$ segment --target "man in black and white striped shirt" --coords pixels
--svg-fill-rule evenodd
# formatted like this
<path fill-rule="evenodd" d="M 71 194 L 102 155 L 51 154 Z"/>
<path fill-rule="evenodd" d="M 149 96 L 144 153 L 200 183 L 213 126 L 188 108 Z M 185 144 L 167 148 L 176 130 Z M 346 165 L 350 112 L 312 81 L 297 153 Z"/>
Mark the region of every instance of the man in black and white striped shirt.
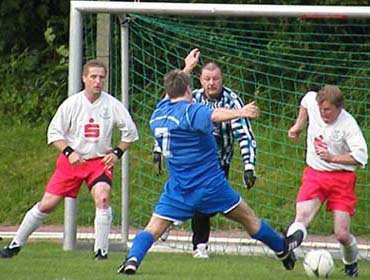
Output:
<path fill-rule="evenodd" d="M 245 118 L 241 119 L 237 119 L 229 122 L 223 122 L 215 124 L 214 133 L 218 147 L 218 157 L 221 167 L 225 171 L 226 177 L 228 176 L 230 163 L 233 156 L 233 149 L 234 139 L 238 140 L 242 157 L 244 164 L 244 170 L 254 171 L 254 167 L 256 159 L 256 144 L 254 135 L 249 120 Z M 221 88 L 221 92 L 214 98 L 210 96 L 205 88 L 196 89 L 192 91 L 194 101 L 200 103 L 204 104 L 214 109 L 219 108 L 241 109 L 244 105 L 241 99 L 229 88 L 222 86 Z M 210 78 L 206 75 L 215 75 L 212 73 L 221 73 L 221 71 L 216 64 L 211 62 L 205 65 L 202 70 L 201 79 L 205 77 L 210 80 L 201 83 L 211 83 L 212 77 Z M 253 184 L 250 181 L 246 186 L 250 188 Z"/>
<path fill-rule="evenodd" d="M 230 164 L 233 156 L 233 149 L 234 139 L 238 140 L 244 165 L 244 174 L 243 178 L 246 189 L 250 189 L 254 185 L 256 178 L 254 169 L 256 161 L 256 141 L 251 127 L 250 120 L 243 118 L 228 122 L 216 123 L 214 129 L 214 133 L 218 147 L 218 158 L 222 169 L 224 170 L 226 177 L 228 177 Z M 213 109 L 218 108 L 239 109 L 244 106 L 243 102 L 237 94 L 227 87 L 223 86 L 223 75 L 220 67 L 215 62 L 209 62 L 202 67 L 200 75 L 200 80 L 202 88 L 193 90 L 193 100 L 206 105 Z M 193 256 L 196 258 L 208 258 L 207 250 L 210 231 L 210 217 L 199 214 L 192 219 L 192 224 L 193 236 L 192 240 L 193 246 Z M 190 74 L 199 62 L 200 54 L 199 49 L 193 49 L 185 59 L 185 66 L 183 71 Z M 155 153 L 154 158 L 155 164 L 160 158 L 160 154 Z M 161 240 L 166 239 L 165 235 Z"/>

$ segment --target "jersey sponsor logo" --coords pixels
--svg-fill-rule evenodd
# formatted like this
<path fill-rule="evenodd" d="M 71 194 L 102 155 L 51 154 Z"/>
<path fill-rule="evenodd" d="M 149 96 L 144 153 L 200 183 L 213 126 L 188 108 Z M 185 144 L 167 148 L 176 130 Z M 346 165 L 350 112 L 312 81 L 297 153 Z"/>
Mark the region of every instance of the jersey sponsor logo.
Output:
<path fill-rule="evenodd" d="M 100 117 L 104 119 L 109 119 L 111 118 L 110 113 L 108 107 L 103 107 L 102 110 L 101 114 L 100 112 Z"/>
<path fill-rule="evenodd" d="M 315 137 L 314 140 L 314 145 L 316 149 L 321 148 L 327 149 L 328 147 L 329 146 L 325 143 L 322 135 L 318 136 L 320 137 Z"/>
<path fill-rule="evenodd" d="M 236 99 L 238 96 L 233 92 L 231 92 L 230 95 L 232 98 Z"/>
<path fill-rule="evenodd" d="M 91 118 L 89 120 L 90 123 L 85 125 L 84 128 L 84 136 L 87 138 L 98 138 L 100 135 L 100 128 L 99 124 L 94 123 L 94 119 L 92 118 Z"/>
<path fill-rule="evenodd" d="M 330 137 L 330 141 L 334 142 L 335 143 L 340 143 L 344 137 L 344 132 L 342 130 L 338 129 L 334 129 L 331 134 Z"/>

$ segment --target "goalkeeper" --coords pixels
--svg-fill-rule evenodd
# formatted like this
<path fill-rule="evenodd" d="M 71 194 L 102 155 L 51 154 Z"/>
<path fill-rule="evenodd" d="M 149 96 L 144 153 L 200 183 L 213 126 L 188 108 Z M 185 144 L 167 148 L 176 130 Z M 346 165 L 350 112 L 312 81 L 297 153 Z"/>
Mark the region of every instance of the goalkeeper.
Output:
<path fill-rule="evenodd" d="M 248 118 L 242 118 L 214 124 L 213 134 L 216 140 L 217 146 L 217 154 L 219 162 L 227 179 L 229 174 L 229 169 L 233 154 L 234 139 L 238 140 L 244 165 L 244 176 L 243 176 L 245 187 L 248 189 L 252 188 L 256 179 L 254 168 L 256 160 L 256 143 L 250 122 Z M 202 88 L 196 89 L 192 91 L 193 101 L 207 105 L 210 109 L 222 108 L 239 109 L 244 106 L 243 102 L 236 93 L 223 85 L 223 74 L 221 69 L 215 62 L 209 62 L 203 66 L 199 77 Z M 205 216 L 198 213 L 194 216 L 191 222 L 193 233 L 192 241 L 193 245 L 193 254 L 194 258 L 208 258 L 208 243 L 210 232 L 210 216 Z M 185 66 L 183 70 L 189 75 L 199 63 L 200 53 L 199 49 L 193 49 L 185 59 Z M 161 165 L 161 149 L 155 144 L 153 159 L 157 170 L 157 175 L 160 175 Z M 169 228 L 161 238 L 165 242 L 169 233 Z"/>
<path fill-rule="evenodd" d="M 77 198 L 78 193 L 84 181 L 93 199 L 95 207 L 95 216 L 94 223 L 95 233 L 94 256 L 95 260 L 104 260 L 108 259 L 109 237 L 112 219 L 112 210 L 110 206 L 110 196 L 113 173 L 113 167 L 132 143 L 139 139 L 138 133 L 135 125 L 128 111 L 121 102 L 102 89 L 107 75 L 107 66 L 99 60 L 90 60 L 83 66 L 82 80 L 84 84 L 83 90 L 69 97 L 60 105 L 49 126 L 47 135 L 48 143 L 54 146 L 60 153 L 56 162 L 55 172 L 51 177 L 42 197 L 25 215 L 11 243 L 0 252 L 0 258 L 11 258 L 17 255 L 25 245 L 30 235 L 40 227 L 49 215 L 65 197 Z M 113 128 L 121 131 L 121 138 L 116 148 L 111 148 Z"/>

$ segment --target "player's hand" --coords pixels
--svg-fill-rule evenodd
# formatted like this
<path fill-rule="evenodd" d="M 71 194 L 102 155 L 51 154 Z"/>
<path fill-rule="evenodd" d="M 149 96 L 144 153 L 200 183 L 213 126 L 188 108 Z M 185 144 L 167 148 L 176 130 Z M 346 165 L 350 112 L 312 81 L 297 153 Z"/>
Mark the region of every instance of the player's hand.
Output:
<path fill-rule="evenodd" d="M 259 108 L 258 107 L 255 103 L 255 101 L 252 101 L 246 105 L 241 109 L 242 117 L 247 117 L 245 118 L 253 119 L 257 118 L 260 114 Z"/>
<path fill-rule="evenodd" d="M 69 163 L 73 166 L 78 166 L 84 163 L 85 161 L 80 154 L 75 151 L 74 151 L 69 155 L 68 159 Z"/>
<path fill-rule="evenodd" d="M 159 152 L 153 152 L 153 162 L 156 176 L 157 176 L 161 175 L 162 165 L 162 154 Z"/>
<path fill-rule="evenodd" d="M 298 141 L 300 136 L 302 132 L 302 129 L 299 127 L 295 125 L 293 125 L 288 131 L 288 137 L 293 140 Z"/>
<path fill-rule="evenodd" d="M 250 169 L 251 170 L 246 170 L 245 169 L 243 178 L 244 184 L 244 185 L 248 190 L 252 188 L 254 185 L 257 178 L 255 174 L 254 170 Z"/>
<path fill-rule="evenodd" d="M 184 60 L 185 62 L 185 66 L 183 70 L 185 73 L 190 74 L 195 67 L 196 67 L 199 62 L 200 54 L 200 50 L 196 48 L 192 50 L 191 50 L 187 56 Z"/>
<path fill-rule="evenodd" d="M 103 157 L 102 161 L 104 165 L 104 169 L 108 169 L 113 167 L 115 163 L 119 160 L 118 156 L 112 152 L 110 152 Z"/>

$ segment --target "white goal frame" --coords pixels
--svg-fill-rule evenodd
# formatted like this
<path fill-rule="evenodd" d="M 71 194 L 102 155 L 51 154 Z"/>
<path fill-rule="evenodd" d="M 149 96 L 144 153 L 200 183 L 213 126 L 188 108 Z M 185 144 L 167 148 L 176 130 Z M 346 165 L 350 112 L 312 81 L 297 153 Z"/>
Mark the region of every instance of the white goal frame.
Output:
<path fill-rule="evenodd" d="M 71 1 L 70 6 L 69 60 L 68 87 L 68 95 L 71 95 L 81 90 L 82 57 L 83 43 L 83 23 L 82 15 L 85 13 L 100 13 L 117 14 L 121 19 L 121 23 L 127 13 L 158 15 L 203 16 L 225 16 L 256 17 L 260 16 L 267 17 L 303 17 L 307 16 L 327 18 L 334 18 L 338 17 L 351 18 L 370 18 L 370 7 L 366 6 L 308 6 L 286 5 L 259 5 L 237 4 L 207 4 L 173 3 L 121 2 L 99 1 Z M 72 250 L 76 248 L 77 240 L 77 211 L 76 200 L 71 198 L 65 198 L 65 204 L 63 246 L 63 250 Z M 127 245 L 129 233 L 128 213 L 129 209 L 128 204 L 129 177 L 128 170 L 129 154 L 127 151 L 122 158 L 122 191 L 121 206 L 122 216 L 121 225 L 122 243 Z M 128 77 L 129 73 L 128 68 L 128 26 L 122 23 L 121 30 L 122 82 L 122 95 L 121 100 L 127 108 L 129 99 L 128 92 Z"/>

